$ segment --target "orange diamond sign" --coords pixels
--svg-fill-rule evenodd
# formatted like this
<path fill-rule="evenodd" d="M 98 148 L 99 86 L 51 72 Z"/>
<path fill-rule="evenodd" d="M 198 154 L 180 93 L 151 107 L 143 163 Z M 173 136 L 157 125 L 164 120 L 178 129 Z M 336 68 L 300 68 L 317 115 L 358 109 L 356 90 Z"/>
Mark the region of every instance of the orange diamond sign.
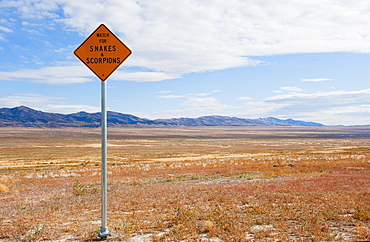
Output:
<path fill-rule="evenodd" d="M 75 55 L 94 73 L 102 80 L 100 81 L 105 81 L 127 58 L 132 53 L 130 49 L 122 42 L 103 24 L 101 24 L 74 52 Z"/>

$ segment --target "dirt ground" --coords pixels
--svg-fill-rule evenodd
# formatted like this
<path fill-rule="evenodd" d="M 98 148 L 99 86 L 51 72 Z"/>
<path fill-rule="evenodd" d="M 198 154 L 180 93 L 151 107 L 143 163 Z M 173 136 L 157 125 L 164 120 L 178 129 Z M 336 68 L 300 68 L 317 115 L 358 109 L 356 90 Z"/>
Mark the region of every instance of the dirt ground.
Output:
<path fill-rule="evenodd" d="M 113 232 L 108 241 L 324 241 L 370 241 L 370 127 L 204 127 L 108 128 L 108 228 Z M 19 128 L 0 128 L 0 241 L 95 241 L 101 225 L 101 168 L 100 129 L 85 128 L 49 129 Z"/>

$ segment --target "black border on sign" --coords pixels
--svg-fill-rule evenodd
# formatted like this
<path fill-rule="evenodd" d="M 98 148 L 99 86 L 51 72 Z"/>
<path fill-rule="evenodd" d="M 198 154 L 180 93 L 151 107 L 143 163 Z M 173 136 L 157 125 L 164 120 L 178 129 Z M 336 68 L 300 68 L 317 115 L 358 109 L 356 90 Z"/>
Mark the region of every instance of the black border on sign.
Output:
<path fill-rule="evenodd" d="M 132 52 L 117 36 L 104 24 L 100 24 L 84 41 L 82 44 L 80 44 L 78 48 L 74 51 L 74 55 L 98 77 L 101 81 L 105 81 L 123 62 L 132 54 Z M 106 28 L 110 34 L 112 34 L 122 45 L 126 47 L 129 52 L 129 53 L 122 61 L 119 65 L 111 71 L 111 73 L 104 78 L 102 78 L 79 57 L 76 53 L 76 51 L 80 49 L 91 36 L 102 26 Z"/>

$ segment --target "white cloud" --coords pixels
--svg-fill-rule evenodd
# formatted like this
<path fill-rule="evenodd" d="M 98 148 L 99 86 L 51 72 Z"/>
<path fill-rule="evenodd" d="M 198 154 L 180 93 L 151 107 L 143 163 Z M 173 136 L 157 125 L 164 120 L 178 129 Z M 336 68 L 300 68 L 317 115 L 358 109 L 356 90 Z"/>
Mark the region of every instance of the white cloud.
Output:
<path fill-rule="evenodd" d="M 63 104 L 49 104 L 43 109 L 50 112 L 55 112 L 67 114 L 79 112 L 83 111 L 91 113 L 100 112 L 102 108 L 89 105 L 81 105 Z"/>
<path fill-rule="evenodd" d="M 360 2 L 335 2 L 328 0 L 298 1 L 282 2 L 268 2 L 256 0 L 248 1 L 218 1 L 214 0 L 200 1 L 172 1 L 166 0 L 154 1 L 150 0 L 136 1 L 132 0 L 120 1 L 110 0 L 103 4 L 97 3 L 93 4 L 89 1 L 72 1 L 63 0 L 63 8 L 67 18 L 63 19 L 64 23 L 74 29 L 86 34 L 88 30 L 92 31 L 100 22 L 104 22 L 116 32 L 133 51 L 133 55 L 127 60 L 127 65 L 142 66 L 157 71 L 179 75 L 183 73 L 206 71 L 261 64 L 258 60 L 253 60 L 245 57 L 278 54 L 324 52 L 349 51 L 370 52 L 370 30 L 367 25 L 370 21 L 370 16 L 365 9 L 370 8 L 370 3 Z"/>
<path fill-rule="evenodd" d="M 341 97 L 341 100 L 337 100 L 343 103 L 348 103 L 348 101 L 352 100 L 356 100 L 364 94 L 368 95 L 370 93 L 370 89 L 365 89 L 367 90 L 355 91 L 343 91 L 321 92 L 307 94 L 305 93 L 296 93 L 279 95 L 267 98 L 263 101 L 277 101 L 282 102 L 298 100 L 301 101 L 316 100 L 316 102 L 319 102 L 326 98 L 339 97 Z M 345 97 L 351 97 L 351 99 L 343 100 L 342 98 Z"/>
<path fill-rule="evenodd" d="M 238 100 L 245 101 L 249 101 L 253 99 L 252 97 L 240 97 L 236 99 Z"/>
<path fill-rule="evenodd" d="M 227 105 L 223 104 L 217 99 L 213 97 L 188 97 L 186 101 L 181 104 L 182 109 L 172 110 L 165 111 L 154 114 L 158 117 L 164 118 L 187 117 L 191 117 L 195 118 L 201 116 L 220 114 L 229 109 L 234 108 L 234 107 Z"/>
<path fill-rule="evenodd" d="M 267 98 L 262 101 L 256 102 L 246 102 L 244 108 L 245 112 L 242 116 L 255 117 L 267 117 L 271 116 L 281 118 L 290 118 L 313 121 L 320 122 L 329 125 L 336 125 L 340 124 L 344 125 L 365 124 L 370 123 L 370 105 L 368 100 L 370 100 L 370 89 L 364 89 L 366 90 L 352 91 L 338 91 L 311 93 L 291 93 L 273 96 Z"/>
<path fill-rule="evenodd" d="M 162 91 L 156 92 L 160 94 L 172 93 L 172 91 L 168 90 L 163 90 L 165 91 Z"/>
<path fill-rule="evenodd" d="M 175 79 L 181 77 L 179 76 L 174 74 L 170 74 L 162 72 L 133 72 L 115 71 L 110 78 L 110 79 L 117 80 L 123 80 L 139 82 L 154 82 L 171 79 Z"/>
<path fill-rule="evenodd" d="M 316 78 L 314 79 L 303 79 L 300 81 L 305 82 L 316 82 L 331 81 L 335 79 L 321 78 Z"/>
<path fill-rule="evenodd" d="M 182 98 L 186 98 L 186 95 L 161 95 L 158 97 L 167 99 Z"/>
<path fill-rule="evenodd" d="M 197 110 L 201 110 L 202 112 L 206 111 L 207 112 L 211 111 L 212 112 L 216 111 L 221 111 L 228 108 L 230 106 L 223 104 L 221 104 L 218 99 L 217 99 L 213 97 L 202 97 L 204 98 L 196 97 L 191 97 L 193 98 L 188 98 L 188 100 L 183 103 L 182 106 L 186 107 L 188 109 Z"/>
<path fill-rule="evenodd" d="M 10 108 L 24 105 L 32 108 L 37 110 L 41 110 L 47 112 L 55 112 L 68 114 L 82 111 L 91 112 L 99 112 L 101 108 L 97 107 L 88 105 L 75 105 L 63 103 L 64 98 L 46 96 L 42 95 L 32 94 L 20 94 L 16 95 L 0 95 L 0 107 L 6 107 Z"/>
<path fill-rule="evenodd" d="M 56 85 L 63 85 L 79 83 L 83 83 L 92 81 L 97 78 L 88 68 L 81 63 L 76 65 L 71 65 L 67 64 L 63 65 L 47 67 L 42 67 L 38 69 L 24 69 L 13 71 L 8 72 L 4 71 L 0 71 L 0 80 L 15 81 L 23 81 L 37 83 L 42 83 Z M 116 80 L 120 80 L 140 82 L 153 82 L 170 79 L 174 79 L 180 77 L 173 74 L 168 74 L 161 72 L 135 72 L 115 71 L 109 79 Z"/>
<path fill-rule="evenodd" d="M 275 93 L 289 92 L 292 93 L 299 92 L 303 92 L 303 89 L 296 87 L 282 87 L 277 90 L 273 91 Z"/>
<path fill-rule="evenodd" d="M 214 90 L 216 91 L 211 91 L 211 93 L 192 93 L 180 95 L 162 95 L 158 96 L 161 98 L 166 98 L 170 99 L 175 98 L 185 98 L 189 99 L 201 97 L 206 97 L 210 95 L 212 93 L 217 93 L 220 91 L 218 90 Z"/>
<path fill-rule="evenodd" d="M 14 107 L 23 105 L 33 107 L 40 107 L 49 102 L 52 98 L 50 97 L 34 94 L 23 94 L 21 95 L 1 95 L 0 98 L 0 106 L 5 107 Z"/>
<path fill-rule="evenodd" d="M 280 90 L 290 92 L 302 92 L 303 90 L 301 88 L 295 87 L 281 87 Z"/>
<path fill-rule="evenodd" d="M 14 32 L 12 30 L 6 27 L 0 26 L 0 31 L 3 31 L 9 33 Z"/>
<path fill-rule="evenodd" d="M 164 111 L 153 114 L 151 118 L 162 118 L 195 117 L 218 114 L 222 115 L 223 113 L 227 112 L 231 109 L 235 109 L 239 107 L 237 107 L 221 103 L 220 100 L 214 97 L 210 96 L 214 93 L 218 93 L 218 89 L 209 93 L 192 93 L 180 95 L 160 95 L 159 98 L 176 99 L 180 98 L 186 100 L 181 104 L 179 109 L 173 110 Z"/>
<path fill-rule="evenodd" d="M 0 4 L 0 8 L 15 8 L 18 13 L 24 18 L 40 19 L 51 18 L 59 18 L 58 14 L 54 12 L 58 10 L 58 1 L 38 0 L 16 1 L 3 0 Z"/>
<path fill-rule="evenodd" d="M 249 59 L 241 55 L 234 45 L 229 46 L 230 39 L 224 34 L 224 30 L 218 28 L 218 12 L 220 9 L 215 9 L 211 6 L 188 2 L 179 1 L 174 4 L 167 1 L 156 2 L 152 1 L 117 1 L 109 5 L 99 6 L 100 10 L 106 12 L 111 10 L 116 18 L 110 17 L 103 21 L 107 23 L 110 28 L 116 30 L 124 42 L 133 50 L 133 54 L 127 61 L 126 65 L 141 66 L 154 70 L 179 75 L 184 73 L 214 70 L 250 65 L 257 65 L 259 61 Z M 85 18 L 94 19 L 97 10 L 90 12 L 91 16 L 86 16 L 82 19 L 75 14 L 92 3 L 78 3 L 71 4 L 72 8 L 66 7 L 65 10 L 73 17 L 64 21 L 73 27 L 83 31 L 87 29 L 93 29 L 98 22 L 92 24 Z M 127 12 L 117 12 L 117 9 L 127 9 Z M 220 34 L 224 36 L 220 39 Z"/>
<path fill-rule="evenodd" d="M 145 67 L 153 72 L 143 72 L 128 74 L 127 78 L 115 76 L 119 79 L 135 81 L 155 81 L 178 78 L 185 73 L 208 71 L 261 64 L 261 61 L 247 57 L 270 55 L 299 53 L 340 52 L 361 52 L 370 53 L 370 30 L 368 26 L 370 16 L 367 11 L 370 7 L 370 2 L 351 2 L 323 0 L 281 2 L 253 0 L 249 1 L 230 1 L 208 0 L 203 1 L 137 0 L 110 0 L 93 2 L 86 0 L 45 0 L 5 1 L 0 2 L 0 8 L 14 8 L 25 19 L 24 23 L 31 25 L 32 20 L 49 18 L 47 25 L 64 24 L 66 29 L 74 30 L 87 37 L 100 23 L 104 23 L 132 49 L 133 54 L 124 64 L 128 66 Z M 305 81 L 322 81 L 325 79 L 307 79 Z"/>
<path fill-rule="evenodd" d="M 8 72 L 0 71 L 0 80 L 15 81 L 22 81 L 38 83 L 44 83 L 49 84 L 60 85 L 76 83 L 83 83 L 87 82 L 92 81 L 91 77 L 94 75 L 86 68 L 82 66 L 53 66 L 51 67 L 43 67 L 39 69 L 25 69 L 13 71 Z"/>
<path fill-rule="evenodd" d="M 0 19 L 0 32 L 3 31 L 1 32 L 9 33 L 13 33 L 13 30 L 9 28 L 4 26 L 5 25 L 9 25 L 8 21 L 5 19 Z M 2 41 L 6 40 L 5 35 L 6 34 L 0 33 L 0 41 Z M 1 50 L 4 48 L 0 47 L 0 51 Z"/>

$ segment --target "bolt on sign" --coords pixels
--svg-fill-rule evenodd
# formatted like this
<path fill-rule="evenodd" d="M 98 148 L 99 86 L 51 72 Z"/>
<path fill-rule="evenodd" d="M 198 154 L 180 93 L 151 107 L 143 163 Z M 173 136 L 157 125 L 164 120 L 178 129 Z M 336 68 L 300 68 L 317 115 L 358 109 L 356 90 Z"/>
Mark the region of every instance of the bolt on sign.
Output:
<path fill-rule="evenodd" d="M 128 57 L 132 53 L 130 49 L 122 42 L 103 24 L 101 24 L 74 52 L 74 53 L 95 75 L 100 78 L 101 81 L 105 81 Z"/>

